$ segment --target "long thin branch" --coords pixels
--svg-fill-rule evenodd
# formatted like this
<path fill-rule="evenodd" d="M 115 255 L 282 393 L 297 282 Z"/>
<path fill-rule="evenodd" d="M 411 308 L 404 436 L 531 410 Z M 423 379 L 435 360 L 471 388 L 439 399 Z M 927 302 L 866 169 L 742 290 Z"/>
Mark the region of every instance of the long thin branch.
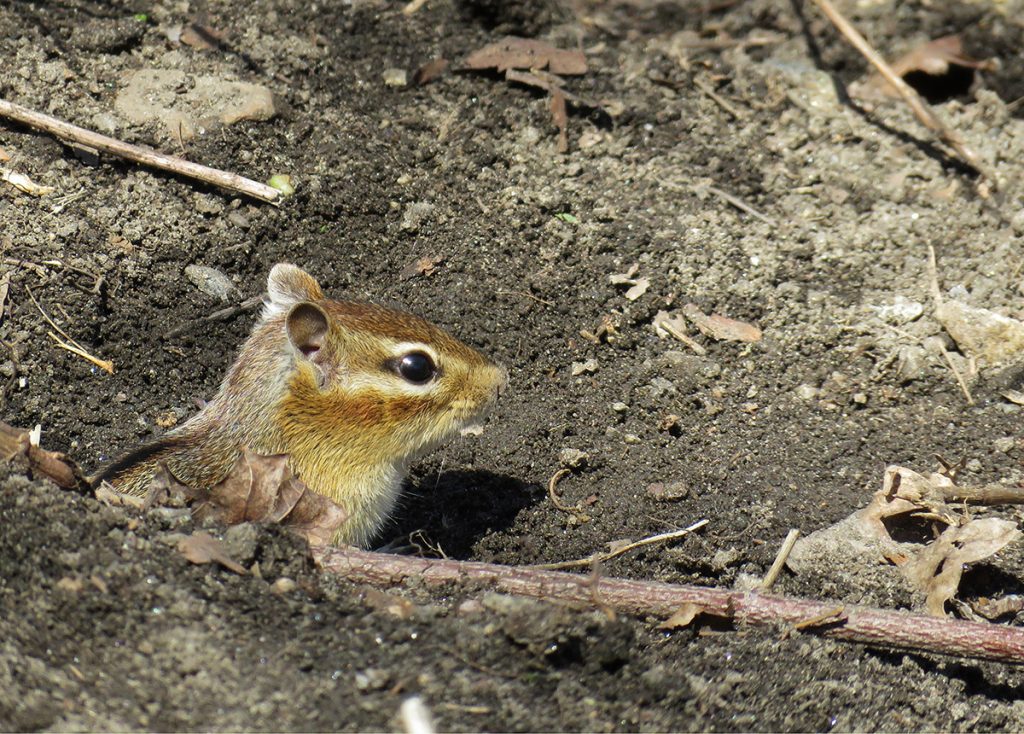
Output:
<path fill-rule="evenodd" d="M 850 605 L 837 608 L 836 603 L 785 598 L 749 592 L 621 579 L 584 577 L 563 572 L 471 562 L 414 558 L 324 546 L 313 547 L 314 557 L 323 569 L 361 584 L 400 585 L 407 581 L 435 586 L 465 581 L 489 584 L 505 592 L 544 599 L 590 606 L 597 604 L 634 615 L 668 617 L 685 604 L 697 605 L 705 614 L 731 619 L 736 623 L 764 626 L 784 624 L 835 639 L 877 646 L 1020 664 L 1024 663 L 1024 630 L 994 624 L 942 619 L 906 612 L 880 610 Z M 825 620 L 809 626 L 808 620 Z"/>
<path fill-rule="evenodd" d="M 973 149 L 969 146 L 957 132 L 942 122 L 915 90 L 903 80 L 846 18 L 835 8 L 829 0 L 814 0 L 815 3 L 836 27 L 839 31 L 877 70 L 909 106 L 917 119 L 942 141 L 951 147 L 966 164 L 988 180 L 994 188 L 996 182 Z"/>
<path fill-rule="evenodd" d="M 282 196 L 280 191 L 264 184 L 238 175 L 191 162 L 175 156 L 165 155 L 147 147 L 130 144 L 77 126 L 57 118 L 34 111 L 0 98 L 0 116 L 48 133 L 63 140 L 80 144 L 155 168 L 208 183 L 273 204 L 278 204 Z"/>

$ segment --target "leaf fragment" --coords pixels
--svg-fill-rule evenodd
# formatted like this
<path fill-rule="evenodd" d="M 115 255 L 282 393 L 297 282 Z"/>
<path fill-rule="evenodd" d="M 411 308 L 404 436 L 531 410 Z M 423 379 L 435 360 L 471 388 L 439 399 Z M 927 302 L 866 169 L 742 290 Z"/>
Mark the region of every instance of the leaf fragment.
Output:
<path fill-rule="evenodd" d="M 547 69 L 555 74 L 580 75 L 587 73 L 588 67 L 583 51 L 560 49 L 544 41 L 513 36 L 507 36 L 498 41 L 486 45 L 467 56 L 462 65 L 466 69 L 474 70 L 495 69 L 501 73 L 509 69 Z"/>
<path fill-rule="evenodd" d="M 687 303 L 682 309 L 685 316 L 704 334 L 716 340 L 731 341 L 737 341 L 751 343 L 760 341 L 763 335 L 759 328 L 749 323 L 729 318 L 718 314 L 706 315 L 694 303 Z"/>
<path fill-rule="evenodd" d="M 198 531 L 180 540 L 178 544 L 178 550 L 186 560 L 197 565 L 215 562 L 227 569 L 240 575 L 247 575 L 248 571 L 228 555 L 221 541 L 215 538 L 205 531 Z"/>

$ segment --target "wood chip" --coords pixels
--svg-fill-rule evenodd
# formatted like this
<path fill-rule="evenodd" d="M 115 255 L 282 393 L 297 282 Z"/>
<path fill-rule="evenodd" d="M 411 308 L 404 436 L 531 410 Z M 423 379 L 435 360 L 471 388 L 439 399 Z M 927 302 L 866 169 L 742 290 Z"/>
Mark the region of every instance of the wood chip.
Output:
<path fill-rule="evenodd" d="M 204 531 L 198 531 L 180 541 L 178 545 L 179 552 L 190 562 L 196 564 L 203 564 L 215 562 L 229 570 L 240 575 L 247 575 L 249 571 L 228 556 L 223 543 Z"/>
<path fill-rule="evenodd" d="M 760 341 L 763 334 L 759 328 L 748 323 L 729 318 L 718 314 L 706 315 L 694 303 L 687 303 L 682 309 L 684 314 L 702 333 L 717 340 L 746 342 L 750 343 Z"/>

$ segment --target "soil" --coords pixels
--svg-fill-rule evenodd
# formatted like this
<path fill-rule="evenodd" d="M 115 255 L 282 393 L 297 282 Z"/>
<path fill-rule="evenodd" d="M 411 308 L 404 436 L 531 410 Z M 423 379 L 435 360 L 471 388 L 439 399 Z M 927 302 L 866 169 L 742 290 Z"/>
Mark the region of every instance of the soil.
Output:
<path fill-rule="evenodd" d="M 424 552 L 514 565 L 566 560 L 708 518 L 699 534 L 624 555 L 601 568 L 606 575 L 730 587 L 763 576 L 790 527 L 809 534 L 866 505 L 890 463 L 933 471 L 936 456 L 967 460 L 961 482 L 1022 481 L 1021 407 L 1002 396 L 1024 382 L 1020 360 L 984 366 L 977 376 L 934 317 L 928 247 L 935 248 L 942 294 L 1022 318 L 1024 195 L 1024 4 L 839 2 L 840 9 L 890 58 L 928 39 L 959 31 L 972 57 L 999 56 L 1001 67 L 927 90 L 941 116 L 964 135 L 996 174 L 991 195 L 897 103 L 866 109 L 845 94 L 866 66 L 813 7 L 765 0 L 721 4 L 432 1 L 408 16 L 399 2 L 77 2 L 64 4 L 16 2 L 0 6 L 0 97 L 46 113 L 260 180 L 287 173 L 296 193 L 277 208 L 61 143 L 13 123 L 0 123 L 4 164 L 57 191 L 42 198 L 0 191 L 0 278 L 10 276 L 6 310 L 0 309 L 0 418 L 18 427 L 41 425 L 43 446 L 67 452 L 89 470 L 184 419 L 212 394 L 256 316 L 203 321 L 208 314 L 262 292 L 269 267 L 284 260 L 305 266 L 334 296 L 377 301 L 422 314 L 510 367 L 512 381 L 482 435 L 458 440 L 416 464 L 400 509 L 378 542 L 417 540 Z M 299 540 L 274 527 L 211 528 L 254 576 L 185 561 L 175 543 L 195 527 L 186 512 L 116 509 L 0 466 L 0 729 L 374 730 L 398 728 L 400 702 L 418 693 L 442 730 L 981 730 L 1024 728 L 1019 668 L 860 647 L 772 629 L 658 629 L 654 621 L 570 609 L 470 587 L 376 591 L 320 575 Z M 277 112 L 273 119 L 201 124 L 195 137 L 177 135 L 159 120 L 130 124 L 115 106 L 130 71 L 157 69 L 269 87 Z M 588 105 L 571 105 L 564 155 L 544 91 L 455 68 L 467 53 L 511 32 L 586 51 L 590 71 L 565 85 Z M 691 304 L 762 328 L 757 343 L 718 341 L 690 330 L 706 355 L 654 331 L 654 315 Z M 853 589 L 821 570 L 779 579 L 778 593 L 901 608 L 919 603 L 897 584 Z M 1024 559 L 1017 550 L 980 563 L 968 575 L 964 595 L 997 597 L 1024 591 Z M 587 457 L 558 487 L 566 504 L 585 503 L 586 521 L 556 509 L 546 492 L 567 448 Z M 116 368 L 112 376 L 55 344 L 40 308 L 67 334 Z M 232 282 L 225 301 L 200 290 L 184 273 L 190 264 L 215 268 Z M 439 56 L 453 65 L 426 85 L 385 83 Z M 633 301 L 609 277 L 634 269 L 650 286 Z M 444 258 L 433 273 L 407 278 L 401 272 L 425 255 Z M 973 405 L 965 397 L 935 342 L 970 381 Z M 197 20 L 213 31 L 181 38 L 181 27 Z M 977 511 L 1017 520 L 1012 508 Z M 670 500 L 650 487 L 671 483 Z"/>

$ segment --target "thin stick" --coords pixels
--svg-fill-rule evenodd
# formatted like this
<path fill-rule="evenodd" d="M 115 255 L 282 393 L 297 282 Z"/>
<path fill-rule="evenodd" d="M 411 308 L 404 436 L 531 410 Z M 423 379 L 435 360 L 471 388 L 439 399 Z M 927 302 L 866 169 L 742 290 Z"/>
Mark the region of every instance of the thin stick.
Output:
<path fill-rule="evenodd" d="M 774 584 L 781 572 L 800 534 L 799 529 L 791 529 L 787 535 L 772 565 L 766 574 L 760 586 L 761 591 L 767 592 Z"/>
<path fill-rule="evenodd" d="M 0 98 L 0 116 L 16 121 L 60 138 L 148 166 L 215 185 L 272 204 L 279 204 L 282 194 L 277 189 L 241 176 L 188 161 L 181 158 L 160 153 L 150 148 L 131 144 L 74 125 L 54 117 L 37 112 Z"/>
<path fill-rule="evenodd" d="M 737 120 L 743 120 L 746 116 L 720 95 L 715 92 L 710 86 L 700 79 L 696 78 L 693 80 L 696 87 L 713 101 Z"/>
<path fill-rule="evenodd" d="M 351 548 L 313 546 L 314 558 L 324 570 L 354 582 L 385 586 L 408 584 L 438 586 L 461 582 L 485 583 L 503 592 L 592 607 L 595 587 L 602 603 L 621 613 L 668 618 L 684 604 L 694 604 L 707 614 L 757 626 L 796 625 L 811 619 L 828 619 L 836 615 L 837 603 L 771 596 L 753 592 L 602 577 L 596 581 L 563 572 L 471 562 L 417 558 L 361 551 Z M 847 605 L 835 623 L 812 627 L 809 632 L 826 637 L 869 645 L 1020 664 L 1024 664 L 1024 629 L 999 625 L 938 618 L 920 614 Z"/>
<path fill-rule="evenodd" d="M 65 342 L 52 332 L 48 332 L 48 336 L 53 339 L 57 346 L 79 356 L 109 373 L 114 375 L 114 362 L 97 358 L 82 348 Z"/>
<path fill-rule="evenodd" d="M 740 210 L 760 220 L 773 227 L 777 226 L 777 223 L 771 218 L 750 206 L 737 197 L 717 187 L 709 185 L 702 185 L 695 187 L 695 191 L 706 191 L 719 197 Z"/>
<path fill-rule="evenodd" d="M 935 309 L 937 313 L 943 304 L 938 278 L 936 254 L 933 244 L 928 245 L 930 275 L 931 279 L 930 287 L 935 304 Z M 973 405 L 974 401 L 969 388 L 960 372 L 955 365 L 946 349 L 940 345 L 940 353 L 963 393 L 968 404 Z"/>
<path fill-rule="evenodd" d="M 898 75 L 846 18 L 835 8 L 829 0 L 813 0 L 842 34 L 878 71 L 882 76 L 897 92 L 908 105 L 917 119 L 943 142 L 950 146 L 964 162 L 995 186 L 995 179 L 986 169 L 977 155 L 965 142 L 959 134 L 940 120 L 918 93 Z"/>
<path fill-rule="evenodd" d="M 549 481 L 548 486 L 548 496 L 555 508 L 566 513 L 575 515 L 580 511 L 578 507 L 572 507 L 562 503 L 556 491 L 557 483 L 564 477 L 570 474 L 571 470 L 563 468 L 556 472 Z"/>
<path fill-rule="evenodd" d="M 614 550 L 603 553 L 596 553 L 586 558 L 545 564 L 538 564 L 530 567 L 547 570 L 557 570 L 591 566 L 596 563 L 603 563 L 637 548 L 656 543 L 664 542 L 686 536 L 692 532 L 708 524 L 709 519 L 703 519 L 685 528 L 648 537 L 625 545 Z"/>
<path fill-rule="evenodd" d="M 666 332 L 687 346 L 699 356 L 703 356 L 707 354 L 707 350 L 700 344 L 665 320 L 657 325 Z"/>
<path fill-rule="evenodd" d="M 217 310 L 203 317 L 202 321 L 209 322 L 228 319 L 257 307 L 263 302 L 263 295 L 258 295 L 249 298 L 238 304 Z M 195 322 L 187 322 L 166 333 L 163 338 L 166 340 L 179 336 L 195 326 Z"/>
<path fill-rule="evenodd" d="M 49 325 L 59 333 L 67 341 L 62 341 L 54 332 L 48 332 L 49 336 L 56 342 L 58 346 L 83 358 L 111 374 L 114 374 L 114 365 L 112 361 L 100 359 L 94 356 L 56 324 L 42 308 L 31 289 L 26 286 L 26 291 L 36 308 Z"/>

